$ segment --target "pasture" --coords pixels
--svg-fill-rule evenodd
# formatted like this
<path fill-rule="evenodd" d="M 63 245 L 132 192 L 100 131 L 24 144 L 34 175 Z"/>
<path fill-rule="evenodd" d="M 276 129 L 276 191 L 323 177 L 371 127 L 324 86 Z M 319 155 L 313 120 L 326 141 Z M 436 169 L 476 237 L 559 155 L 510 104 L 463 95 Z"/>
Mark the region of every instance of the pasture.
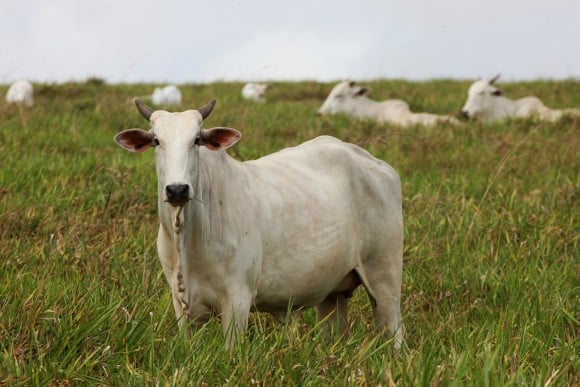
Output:
<path fill-rule="evenodd" d="M 398 169 L 403 185 L 405 232 L 402 314 L 407 329 L 405 347 L 396 354 L 391 343 L 377 339 L 372 330 L 373 315 L 364 291 L 359 287 L 350 306 L 350 336 L 327 344 L 317 328 L 313 309 L 292 317 L 282 326 L 267 314 L 252 314 L 247 338 L 231 352 L 224 349 L 222 329 L 216 318 L 187 339 L 177 330 L 170 295 L 155 248 L 158 223 L 156 180 L 152 153 L 129 154 L 113 143 L 113 136 L 122 129 L 148 126 L 131 101 L 133 96 L 150 94 L 155 85 L 106 85 L 93 78 L 84 83 L 36 84 L 33 108 L 21 108 L 0 102 L 0 384 L 52 385 L 87 384 L 116 385 L 273 385 L 573 385 L 579 382 L 579 214 L 580 119 L 565 118 L 553 124 L 529 120 L 483 125 L 476 122 L 404 129 L 340 116 L 319 117 L 315 113 L 334 85 L 311 82 L 273 84 L 263 105 L 241 99 L 241 83 L 182 84 L 183 109 L 199 107 L 213 97 L 218 103 L 205 126 L 228 126 L 240 130 L 245 137 L 228 152 L 241 161 L 256 158 L 326 133 L 358 144 Z M 470 81 L 443 80 L 417 83 L 393 80 L 363 83 L 373 88 L 372 99 L 402 98 L 416 111 L 455 115 L 462 107 Z M 501 85 L 508 96 L 536 94 L 550 107 L 580 107 L 580 81 L 539 81 Z"/>

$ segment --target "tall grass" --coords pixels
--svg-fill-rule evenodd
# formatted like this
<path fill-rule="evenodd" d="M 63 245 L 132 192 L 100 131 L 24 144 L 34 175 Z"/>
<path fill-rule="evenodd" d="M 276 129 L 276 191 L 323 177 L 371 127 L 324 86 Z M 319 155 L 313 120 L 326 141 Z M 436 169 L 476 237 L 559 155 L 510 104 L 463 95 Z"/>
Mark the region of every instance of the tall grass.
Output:
<path fill-rule="evenodd" d="M 398 353 L 372 332 L 372 312 L 363 291 L 357 291 L 350 308 L 351 336 L 328 344 L 322 338 L 311 310 L 280 325 L 267 314 L 253 314 L 247 338 L 231 352 L 224 349 L 220 323 L 215 319 L 186 339 L 176 328 L 168 289 L 156 255 L 156 181 L 152 154 L 134 155 L 120 149 L 111 141 L 115 133 L 126 128 L 147 126 L 132 104 L 131 96 L 149 94 L 154 85 L 111 85 L 91 82 L 36 85 L 35 105 L 31 110 L 0 104 L 0 384 L 105 384 L 110 385 L 187 384 L 448 385 L 578 385 L 579 277 L 578 249 L 579 119 L 566 118 L 552 125 L 532 120 L 483 125 L 471 122 L 456 126 L 403 129 L 339 116 L 319 117 L 314 114 L 333 85 L 310 82 L 273 84 L 266 104 L 255 104 L 240 99 L 241 83 L 183 84 L 184 108 L 199 107 L 213 97 L 219 102 L 205 126 L 232 126 L 242 131 L 245 137 L 229 152 L 240 160 L 256 158 L 321 134 L 329 134 L 359 144 L 397 168 L 403 180 L 406 242 L 404 271 L 403 314 L 407 328 L 406 347 Z M 375 99 L 404 98 L 417 111 L 452 113 L 460 110 L 469 83 L 442 79 L 433 82 L 379 81 L 371 82 Z M 537 94 L 553 107 L 580 106 L 579 81 L 542 81 L 504 85 L 507 95 Z"/>

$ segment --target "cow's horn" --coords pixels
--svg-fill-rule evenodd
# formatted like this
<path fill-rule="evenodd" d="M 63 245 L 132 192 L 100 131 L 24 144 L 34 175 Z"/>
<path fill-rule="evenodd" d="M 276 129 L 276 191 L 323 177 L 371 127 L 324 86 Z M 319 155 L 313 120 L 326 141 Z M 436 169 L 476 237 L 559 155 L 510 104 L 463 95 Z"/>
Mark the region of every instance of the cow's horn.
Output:
<path fill-rule="evenodd" d="M 492 78 L 489 82 L 490 84 L 494 84 L 499 78 L 501 74 L 499 72 L 497 75 Z"/>
<path fill-rule="evenodd" d="M 212 111 L 216 103 L 216 100 L 210 100 L 207 104 L 198 109 L 199 113 L 201 114 L 203 119 L 206 119 Z"/>
<path fill-rule="evenodd" d="M 150 107 L 137 98 L 135 98 L 134 101 L 140 113 L 148 120 L 150 120 L 150 117 L 154 111 L 155 110 Z"/>

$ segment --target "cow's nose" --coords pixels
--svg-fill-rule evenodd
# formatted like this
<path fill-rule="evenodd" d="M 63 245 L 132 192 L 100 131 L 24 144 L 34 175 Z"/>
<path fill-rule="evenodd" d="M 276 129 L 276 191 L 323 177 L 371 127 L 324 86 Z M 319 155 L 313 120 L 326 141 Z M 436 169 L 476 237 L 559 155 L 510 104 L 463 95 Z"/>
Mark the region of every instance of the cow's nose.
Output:
<path fill-rule="evenodd" d="M 171 204 L 183 204 L 189 200 L 189 184 L 178 183 L 174 184 L 166 185 L 165 190 L 167 201 Z"/>
<path fill-rule="evenodd" d="M 462 117 L 467 119 L 468 117 L 469 119 L 469 115 L 468 111 L 464 110 L 463 111 L 462 109 L 461 114 Z"/>

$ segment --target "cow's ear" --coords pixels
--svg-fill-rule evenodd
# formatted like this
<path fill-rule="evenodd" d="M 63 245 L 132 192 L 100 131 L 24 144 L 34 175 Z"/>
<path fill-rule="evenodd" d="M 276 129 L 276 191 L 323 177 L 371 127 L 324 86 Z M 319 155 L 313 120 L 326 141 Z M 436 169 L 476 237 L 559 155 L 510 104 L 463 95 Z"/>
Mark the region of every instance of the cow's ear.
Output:
<path fill-rule="evenodd" d="M 125 149 L 134 152 L 142 152 L 146 150 L 153 145 L 153 141 L 154 137 L 150 131 L 146 131 L 141 129 L 128 129 L 117 134 L 114 139 L 116 143 Z"/>
<path fill-rule="evenodd" d="M 498 89 L 497 89 L 493 91 L 492 94 L 494 96 L 502 96 L 503 94 L 502 90 Z"/>
<path fill-rule="evenodd" d="M 361 87 L 359 91 L 355 94 L 358 96 L 369 96 L 371 92 L 371 90 L 369 88 L 365 87 Z"/>
<path fill-rule="evenodd" d="M 230 128 L 222 127 L 217 127 L 209 129 L 203 129 L 200 136 L 201 145 L 205 145 L 209 149 L 215 151 L 223 149 L 226 149 L 236 143 L 242 136 L 238 130 Z"/>

